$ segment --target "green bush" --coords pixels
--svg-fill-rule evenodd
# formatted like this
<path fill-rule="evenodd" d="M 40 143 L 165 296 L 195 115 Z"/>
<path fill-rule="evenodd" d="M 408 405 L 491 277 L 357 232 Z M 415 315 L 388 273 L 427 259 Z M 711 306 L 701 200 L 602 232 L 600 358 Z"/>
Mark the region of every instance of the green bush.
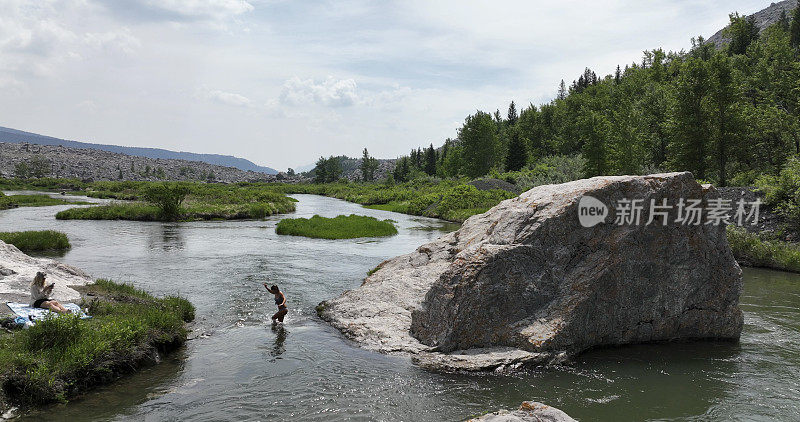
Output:
<path fill-rule="evenodd" d="M 743 229 L 730 226 L 727 229 L 727 235 L 730 246 L 736 259 L 744 265 L 769 268 L 800 273 L 800 246 L 782 241 L 771 239 L 767 239 L 757 234 L 749 233 Z"/>
<path fill-rule="evenodd" d="M 181 183 L 164 183 L 162 184 L 155 184 L 147 185 L 143 191 L 143 198 L 147 201 L 158 207 L 161 214 L 162 219 L 169 221 L 174 221 L 179 218 L 181 210 L 181 205 L 190 191 L 189 187 Z"/>
<path fill-rule="evenodd" d="M 0 240 L 6 243 L 14 245 L 23 252 L 55 250 L 65 250 L 71 248 L 67 235 L 61 232 L 49 230 L 43 231 L 0 232 Z"/>
<path fill-rule="evenodd" d="M 790 220 L 795 225 L 800 225 L 800 158 L 791 158 L 777 176 L 769 175 L 763 175 L 756 180 L 756 185 L 760 191 L 765 194 L 765 202 L 769 205 L 774 206 L 779 212 Z"/>
<path fill-rule="evenodd" d="M 375 237 L 392 236 L 399 232 L 390 220 L 379 220 L 373 217 L 353 215 L 346 216 L 342 215 L 333 218 L 327 218 L 316 215 L 308 219 L 304 218 L 284 219 L 279 222 L 276 228 L 277 234 L 329 239 L 345 239 L 365 237 Z"/>

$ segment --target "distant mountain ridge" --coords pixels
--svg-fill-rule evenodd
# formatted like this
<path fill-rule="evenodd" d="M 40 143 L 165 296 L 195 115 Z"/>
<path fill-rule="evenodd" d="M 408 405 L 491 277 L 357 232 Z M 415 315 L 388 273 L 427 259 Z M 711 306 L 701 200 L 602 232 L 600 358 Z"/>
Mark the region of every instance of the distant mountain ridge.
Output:
<path fill-rule="evenodd" d="M 18 130 L 4 127 L 0 127 L 0 142 L 15 143 L 26 143 L 42 145 L 58 145 L 72 148 L 93 149 L 135 156 L 159 159 L 173 159 L 195 161 L 216 165 L 236 168 L 241 170 L 258 172 L 268 174 L 278 174 L 276 170 L 269 167 L 260 166 L 246 159 L 228 155 L 214 154 L 205 154 L 186 152 L 180 152 L 157 148 L 132 147 L 90 143 L 62 139 Z"/>
<path fill-rule="evenodd" d="M 752 16 L 760 32 L 769 26 L 779 21 L 782 12 L 786 12 L 788 18 L 791 19 L 791 12 L 797 7 L 797 0 L 786 0 L 775 3 L 775 1 L 767 7 L 759 11 L 747 16 Z M 713 43 L 718 49 L 730 41 L 723 34 L 724 29 L 717 31 L 717 32 L 707 39 L 707 42 Z"/>

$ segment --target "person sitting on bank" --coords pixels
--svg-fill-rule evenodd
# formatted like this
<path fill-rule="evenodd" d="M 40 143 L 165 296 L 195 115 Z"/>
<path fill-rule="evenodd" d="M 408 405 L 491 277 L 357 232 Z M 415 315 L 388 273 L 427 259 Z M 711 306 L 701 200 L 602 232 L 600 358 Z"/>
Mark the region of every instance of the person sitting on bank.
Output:
<path fill-rule="evenodd" d="M 288 309 L 286 305 L 286 298 L 284 294 L 280 291 L 277 285 L 273 285 L 269 288 L 266 283 L 263 283 L 264 287 L 271 293 L 275 296 L 275 303 L 278 307 L 278 312 L 272 316 L 272 323 L 275 324 L 279 322 L 283 323 L 284 317 L 288 313 Z"/>
<path fill-rule="evenodd" d="M 46 286 L 46 274 L 43 272 L 37 272 L 30 286 L 31 292 L 31 306 L 34 308 L 38 308 L 47 309 L 59 313 L 66 313 L 70 311 L 57 301 L 50 298 L 55 284 L 53 283 Z"/>

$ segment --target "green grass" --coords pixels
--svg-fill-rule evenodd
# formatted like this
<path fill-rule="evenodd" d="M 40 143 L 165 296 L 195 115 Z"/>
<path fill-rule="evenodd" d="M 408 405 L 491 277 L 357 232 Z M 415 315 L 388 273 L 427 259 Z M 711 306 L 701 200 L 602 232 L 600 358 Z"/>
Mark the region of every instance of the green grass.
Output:
<path fill-rule="evenodd" d="M 772 239 L 768 239 L 761 235 L 746 232 L 744 229 L 729 226 L 727 230 L 727 237 L 735 258 L 743 265 L 768 268 L 800 273 L 800 245 L 790 243 Z"/>
<path fill-rule="evenodd" d="M 160 221 L 176 219 L 182 221 L 209 220 L 262 219 L 275 214 L 294 212 L 296 200 L 288 197 L 274 187 L 264 184 L 240 184 L 232 185 L 197 183 L 181 183 L 189 192 L 178 211 L 178 215 L 174 217 L 166 216 L 159 207 L 154 204 L 142 201 L 148 188 L 158 185 L 177 185 L 161 182 L 95 182 L 85 194 L 98 197 L 120 199 L 127 201 L 105 205 L 65 210 L 55 215 L 58 219 Z"/>
<path fill-rule="evenodd" d="M 304 218 L 284 219 L 279 222 L 276 229 L 277 234 L 286 235 L 302 236 L 314 238 L 333 239 L 347 239 L 365 237 L 380 237 L 396 235 L 398 233 L 396 228 L 390 220 L 379 220 L 373 217 L 354 215 L 346 216 L 342 215 L 332 218 L 327 218 L 316 215 L 308 219 Z"/>
<path fill-rule="evenodd" d="M 0 197 L 0 210 L 18 207 L 38 207 L 43 206 L 66 205 L 74 204 L 77 205 L 89 204 L 88 202 L 80 201 L 70 201 L 59 198 L 53 198 L 47 195 L 41 194 L 33 194 L 29 195 L 4 195 Z"/>
<path fill-rule="evenodd" d="M 67 235 L 61 232 L 49 230 L 43 231 L 0 232 L 0 240 L 6 243 L 14 245 L 23 252 L 29 252 L 55 250 L 65 250 L 71 248 Z"/>
<path fill-rule="evenodd" d="M 462 180 L 442 180 L 422 179 L 400 184 L 362 183 L 304 184 L 295 184 L 275 185 L 276 188 L 286 193 L 302 193 L 323 195 L 361 204 L 368 208 L 443 219 L 456 222 L 462 222 L 472 215 L 484 212 L 503 200 L 517 196 L 504 190 L 480 190 Z"/>
<path fill-rule="evenodd" d="M 173 350 L 187 340 L 184 323 L 194 319 L 194 308 L 187 300 L 177 297 L 156 298 L 132 286 L 99 279 L 96 284 L 87 288 L 95 292 L 97 299 L 81 305 L 88 307 L 92 319 L 82 320 L 70 315 L 62 315 L 39 322 L 31 328 L 0 336 L 0 382 L 7 399 L 14 404 L 28 406 L 65 401 L 98 385 L 105 384 L 152 361 L 152 353 Z"/>
<path fill-rule="evenodd" d="M 137 202 L 133 203 L 102 205 L 80 208 L 73 208 L 58 212 L 55 217 L 61 220 L 122 220 L 145 221 L 156 221 L 159 217 L 159 209 L 155 206 Z"/>

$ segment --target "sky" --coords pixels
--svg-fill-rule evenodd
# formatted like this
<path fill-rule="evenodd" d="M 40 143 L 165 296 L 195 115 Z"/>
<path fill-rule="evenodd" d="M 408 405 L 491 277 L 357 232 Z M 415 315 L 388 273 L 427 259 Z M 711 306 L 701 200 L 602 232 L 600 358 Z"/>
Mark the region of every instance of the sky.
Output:
<path fill-rule="evenodd" d="M 281 170 L 311 164 L 320 156 L 339 155 L 360 156 L 364 146 L 378 158 L 395 158 L 420 145 L 441 145 L 476 110 L 505 112 L 512 99 L 520 106 L 549 102 L 563 78 L 569 84 L 588 66 L 599 75 L 611 74 L 617 65 L 641 61 L 642 51 L 661 47 L 667 50 L 689 49 L 691 36 L 709 36 L 726 25 L 729 12 L 752 13 L 770 5 L 769 1 L 735 0 L 678 1 L 622 0 L 499 1 L 435 0 L 377 1 L 199 0 L 0 0 L 0 126 L 78 141 L 235 155 Z"/>

